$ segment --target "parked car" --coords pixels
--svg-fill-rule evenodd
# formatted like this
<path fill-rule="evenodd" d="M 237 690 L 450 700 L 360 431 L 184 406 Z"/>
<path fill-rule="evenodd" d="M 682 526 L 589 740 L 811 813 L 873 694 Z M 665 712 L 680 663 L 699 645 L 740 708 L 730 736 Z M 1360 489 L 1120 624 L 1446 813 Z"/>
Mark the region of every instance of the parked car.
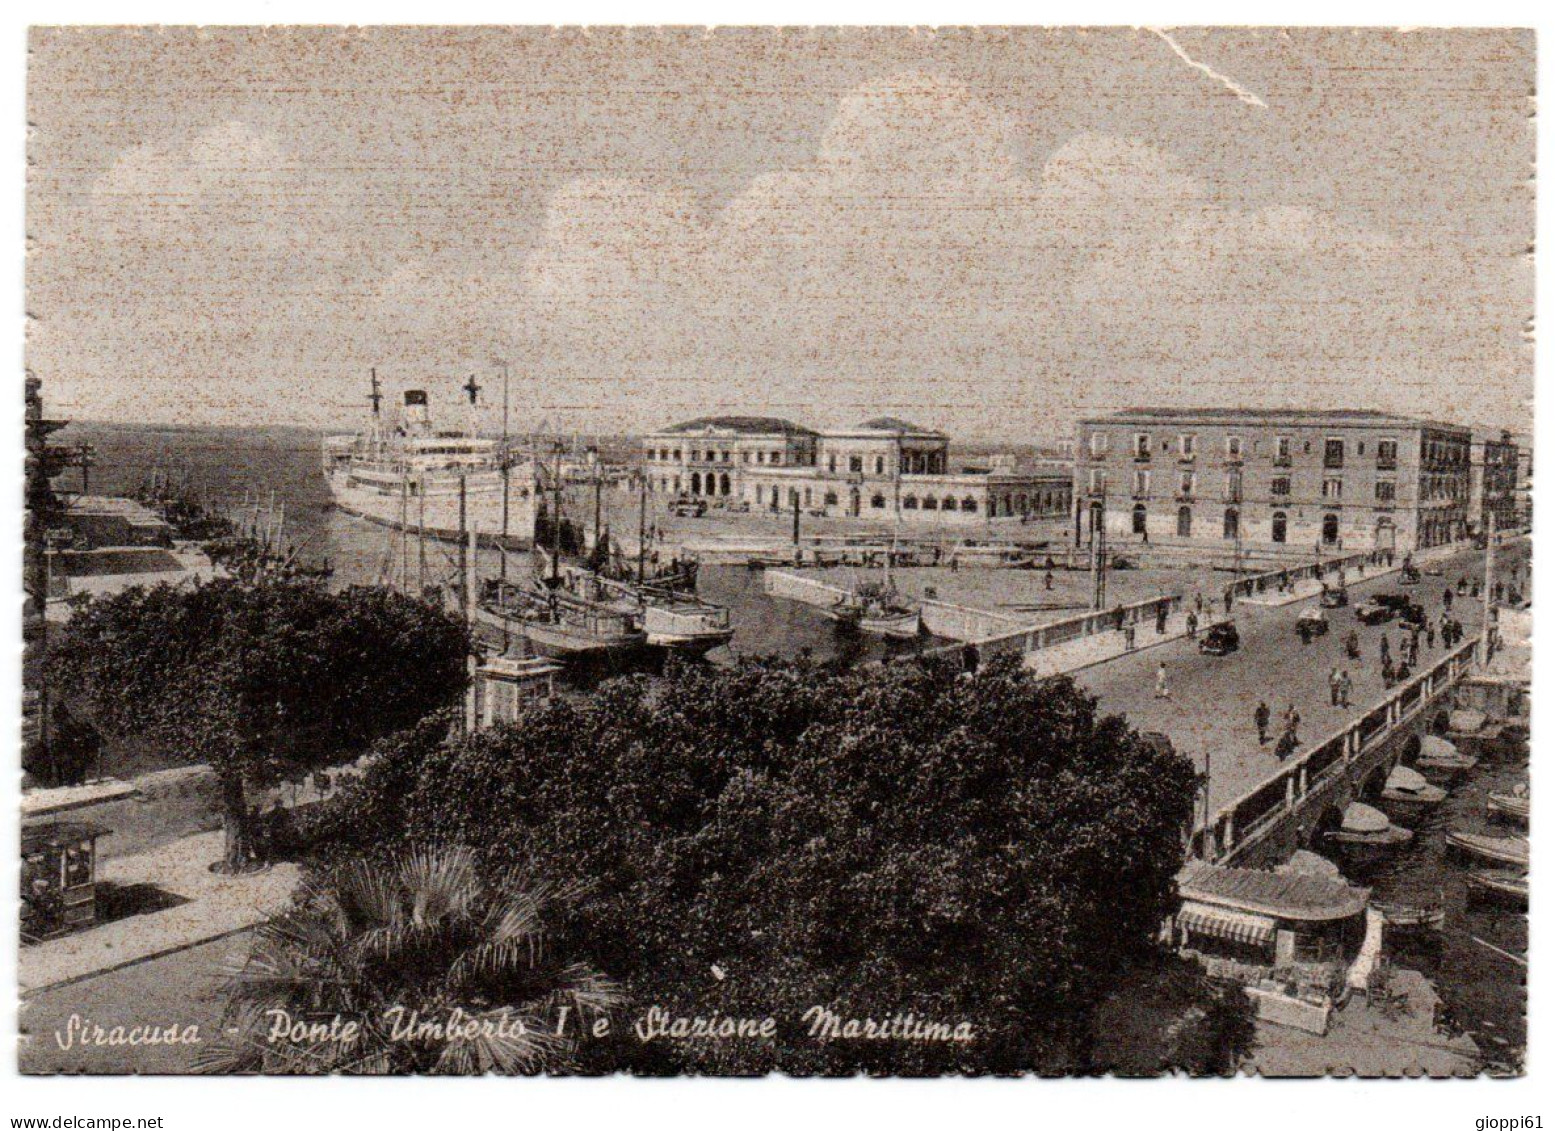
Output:
<path fill-rule="evenodd" d="M 1410 602 L 1398 611 L 1401 623 L 1419 626 L 1423 627 L 1426 623 L 1427 619 L 1423 605 L 1417 602 Z"/>
<path fill-rule="evenodd" d="M 1199 651 L 1204 654 L 1215 655 L 1226 655 L 1239 649 L 1240 645 L 1239 634 L 1233 622 L 1220 622 L 1210 626 L 1201 638 L 1199 644 Z"/>
<path fill-rule="evenodd" d="M 1366 625 L 1375 625 L 1388 622 L 1398 615 L 1398 610 L 1392 605 L 1381 600 L 1377 597 L 1372 597 L 1355 608 L 1355 615 L 1357 620 Z"/>
<path fill-rule="evenodd" d="M 675 499 L 670 506 L 671 513 L 678 517 L 701 517 L 707 513 L 707 503 L 703 499 L 687 497 Z"/>
<path fill-rule="evenodd" d="M 1320 605 L 1324 608 L 1335 608 L 1348 606 L 1350 602 L 1347 589 L 1339 587 L 1337 588 L 1325 588 L 1320 597 Z"/>
<path fill-rule="evenodd" d="M 1406 586 L 1412 586 L 1421 583 L 1421 574 L 1418 568 L 1411 566 L 1406 566 L 1401 571 L 1399 580 L 1399 584 Z"/>
<path fill-rule="evenodd" d="M 1298 631 L 1303 623 L 1312 635 L 1322 635 L 1327 633 L 1329 629 L 1329 619 L 1320 607 L 1311 607 L 1302 611 L 1298 618 Z"/>

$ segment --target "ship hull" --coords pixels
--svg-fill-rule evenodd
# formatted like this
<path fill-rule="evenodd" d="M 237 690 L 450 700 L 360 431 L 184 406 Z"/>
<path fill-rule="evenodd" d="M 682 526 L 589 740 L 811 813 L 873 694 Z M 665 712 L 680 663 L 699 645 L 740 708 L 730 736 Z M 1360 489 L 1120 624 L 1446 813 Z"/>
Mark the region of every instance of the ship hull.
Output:
<path fill-rule="evenodd" d="M 427 478 L 426 496 L 354 483 L 348 473 L 338 472 L 327 477 L 332 501 L 337 510 L 391 528 L 424 533 L 432 538 L 457 542 L 461 536 L 460 503 L 458 477 Z M 511 473 L 507 489 L 507 536 L 502 538 L 504 485 L 500 472 L 484 471 L 466 476 L 463 531 L 475 531 L 483 544 L 501 544 L 510 549 L 524 549 L 533 544 L 535 508 L 529 474 Z"/>

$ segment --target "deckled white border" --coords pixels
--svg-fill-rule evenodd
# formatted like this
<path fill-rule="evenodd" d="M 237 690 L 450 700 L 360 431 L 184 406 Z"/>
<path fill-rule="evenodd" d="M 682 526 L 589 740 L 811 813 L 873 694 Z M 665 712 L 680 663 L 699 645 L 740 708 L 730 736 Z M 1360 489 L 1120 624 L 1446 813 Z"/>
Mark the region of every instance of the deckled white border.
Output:
<path fill-rule="evenodd" d="M 167 1128 L 286 1131 L 363 1125 L 433 1131 L 610 1126 L 622 1128 L 856 1128 L 1002 1126 L 1203 1131 L 1206 1127 L 1256 1127 L 1261 1131 L 1308 1131 L 1369 1125 L 1473 1131 L 1478 1117 L 1544 1114 L 1555 1131 L 1554 1077 L 1555 992 L 1542 989 L 1552 960 L 1551 859 L 1542 821 L 1535 825 L 1529 1077 L 1522 1081 L 1307 1082 L 1233 1081 L 761 1081 L 715 1080 L 407 1081 L 12 1079 L 0 1093 L 0 1120 L 29 1115 L 165 1115 Z M 970 24 L 1125 25 L 1168 28 L 1218 24 L 1414 26 L 1513 26 L 1555 29 L 1534 3 L 1481 2 L 1466 4 L 1318 0 L 1258 4 L 1205 0 L 1167 4 L 1117 0 L 1038 4 L 991 0 L 864 2 L 860 0 L 685 0 L 634 4 L 613 0 L 502 4 L 481 0 L 346 2 L 323 0 L 108 2 L 101 0 L 28 2 L 4 20 L 3 124 L 6 271 L 2 273 L 11 390 L 0 397 L 7 458 L 0 462 L 0 508 L 4 604 L 0 680 L 11 781 L 17 781 L 19 707 L 23 190 L 26 24 L 261 23 L 853 24 Z M 1555 571 L 1544 508 L 1536 503 L 1535 593 L 1555 602 Z M 1535 698 L 1534 773 L 1541 795 L 1552 787 L 1550 712 Z M 1555 685 L 1543 606 L 1536 615 L 1535 686 Z M 0 1071 L 15 1078 L 16 1008 L 12 996 L 7 1002 Z M 1538 252 L 1540 323 L 1550 325 L 1550 251 Z M 19 842 L 16 805 L 0 803 L 0 842 L 9 854 Z M 1549 447 L 1555 397 L 1546 392 L 1536 415 L 1541 449 Z M 8 986 L 15 986 L 16 931 L 0 928 Z M 16 922 L 15 871 L 1 866 L 9 924 Z M 1551 207 L 1541 196 L 1538 229 L 1550 243 Z M 1541 350 L 1539 385 L 1547 389 L 1548 350 Z M 1540 58 L 1540 89 L 1548 89 L 1549 69 Z M 1536 470 L 1555 456 L 1540 450 Z M 1538 132 L 1549 140 L 1548 110 Z"/>

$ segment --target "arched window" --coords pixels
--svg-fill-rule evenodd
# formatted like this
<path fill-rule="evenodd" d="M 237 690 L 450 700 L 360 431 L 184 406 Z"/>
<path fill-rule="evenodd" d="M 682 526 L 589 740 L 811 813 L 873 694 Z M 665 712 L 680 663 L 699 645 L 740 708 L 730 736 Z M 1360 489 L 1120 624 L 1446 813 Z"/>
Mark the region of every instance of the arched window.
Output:
<path fill-rule="evenodd" d="M 1276 511 L 1272 517 L 1272 542 L 1280 544 L 1286 543 L 1288 534 L 1288 521 L 1286 513 L 1282 511 Z"/>
<path fill-rule="evenodd" d="M 731 481 L 728 473 L 722 473 L 719 478 L 719 482 L 720 494 L 728 497 L 731 493 Z"/>
<path fill-rule="evenodd" d="M 1023 493 L 1016 496 L 1016 510 L 1022 515 L 1028 514 L 1028 496 Z"/>
<path fill-rule="evenodd" d="M 948 495 L 943 499 L 942 506 L 942 510 L 954 512 L 957 508 L 956 499 L 952 496 Z"/>
<path fill-rule="evenodd" d="M 1322 540 L 1325 545 L 1332 545 L 1337 542 L 1339 530 L 1339 516 L 1331 513 L 1324 516 L 1322 524 Z"/>
<path fill-rule="evenodd" d="M 1228 540 L 1233 540 L 1239 537 L 1239 513 L 1236 507 L 1230 507 L 1225 510 L 1223 524 L 1223 537 Z"/>
<path fill-rule="evenodd" d="M 1132 513 L 1132 532 L 1137 535 L 1143 535 L 1146 531 L 1146 507 L 1143 503 L 1134 505 Z"/>
<path fill-rule="evenodd" d="M 1185 505 L 1178 508 L 1176 526 L 1178 538 L 1188 538 L 1192 536 L 1192 508 Z"/>
<path fill-rule="evenodd" d="M 701 494 L 701 476 L 700 472 L 693 472 L 690 478 L 690 490 L 692 495 L 697 495 Z"/>
<path fill-rule="evenodd" d="M 902 506 L 903 510 L 914 510 L 918 509 L 918 499 L 914 494 L 909 494 L 903 497 Z"/>
<path fill-rule="evenodd" d="M 978 506 L 976 498 L 972 496 L 967 496 L 961 500 L 961 509 L 963 513 L 969 513 L 976 514 L 978 510 Z"/>
<path fill-rule="evenodd" d="M 824 498 L 824 504 L 827 506 L 835 506 L 838 502 L 838 497 L 835 491 L 826 491 Z"/>
<path fill-rule="evenodd" d="M 924 497 L 922 505 L 922 509 L 928 511 L 938 510 L 938 501 L 933 495 Z"/>
<path fill-rule="evenodd" d="M 871 497 L 871 507 L 874 509 L 884 509 L 886 505 L 885 497 L 881 494 L 877 493 Z"/>

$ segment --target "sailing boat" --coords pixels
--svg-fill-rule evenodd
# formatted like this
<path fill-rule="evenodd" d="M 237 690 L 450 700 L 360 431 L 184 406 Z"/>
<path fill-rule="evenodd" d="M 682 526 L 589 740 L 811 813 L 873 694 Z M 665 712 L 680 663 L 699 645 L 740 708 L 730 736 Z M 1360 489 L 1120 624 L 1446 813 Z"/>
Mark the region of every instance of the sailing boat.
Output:
<path fill-rule="evenodd" d="M 538 653 L 560 659 L 623 658 L 643 648 L 648 643 L 641 609 L 599 592 L 598 579 L 584 571 L 561 572 L 561 511 L 562 475 L 559 444 L 557 464 L 552 473 L 552 547 L 549 554 L 536 545 L 537 567 L 533 589 L 501 581 L 488 583 L 479 604 L 478 619 L 506 631 L 517 630 Z"/>

